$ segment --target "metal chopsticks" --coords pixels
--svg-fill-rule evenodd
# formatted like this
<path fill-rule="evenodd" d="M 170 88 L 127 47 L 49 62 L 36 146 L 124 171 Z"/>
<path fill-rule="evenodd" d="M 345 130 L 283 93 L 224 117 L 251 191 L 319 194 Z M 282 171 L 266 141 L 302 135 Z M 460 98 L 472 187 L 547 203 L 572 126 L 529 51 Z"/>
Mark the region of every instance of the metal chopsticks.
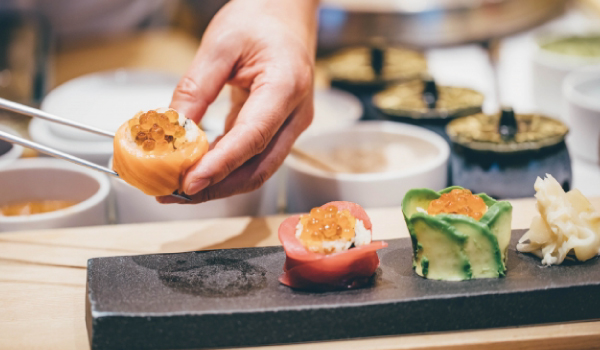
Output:
<path fill-rule="evenodd" d="M 33 149 L 39 152 L 53 157 L 58 158 L 102 172 L 115 177 L 119 177 L 119 175 L 114 171 L 110 169 L 88 161 L 54 149 L 31 141 L 11 134 L 0 130 L 0 139 L 12 143 L 25 147 Z"/>
<path fill-rule="evenodd" d="M 108 137 L 114 137 L 114 134 L 100 129 L 89 126 L 73 121 L 56 116 L 34 108 L 11 101 L 1 98 L 0 99 L 0 109 L 11 111 L 16 113 L 38 118 L 64 125 L 70 126 L 75 128 Z"/>
<path fill-rule="evenodd" d="M 92 169 L 118 178 L 119 176 L 116 172 L 110 169 L 52 148 L 31 141 L 0 130 L 0 139 L 14 144 L 33 149 L 41 153 Z M 114 138 L 114 134 L 106 131 L 82 124 L 50 114 L 34 108 L 1 98 L 0 99 L 0 109 L 11 111 L 16 113 L 38 118 L 68 126 L 100 135 Z M 191 201 L 191 198 L 184 194 L 176 191 L 171 195 L 186 201 Z"/>

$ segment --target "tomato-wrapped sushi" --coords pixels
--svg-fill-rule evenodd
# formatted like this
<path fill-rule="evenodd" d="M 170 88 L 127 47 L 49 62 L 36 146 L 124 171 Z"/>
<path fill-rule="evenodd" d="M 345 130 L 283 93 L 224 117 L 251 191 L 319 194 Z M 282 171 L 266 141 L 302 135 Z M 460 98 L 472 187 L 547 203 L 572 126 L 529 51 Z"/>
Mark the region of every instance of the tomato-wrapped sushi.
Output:
<path fill-rule="evenodd" d="M 376 250 L 386 247 L 387 243 L 379 241 L 372 243 L 371 222 L 363 208 L 357 204 L 349 202 L 331 202 L 319 207 L 313 208 L 309 214 L 292 216 L 284 221 L 279 228 L 279 238 L 286 254 L 286 261 L 284 267 L 284 271 L 279 280 L 283 284 L 296 289 L 313 290 L 325 290 L 357 288 L 369 282 L 379 265 L 379 260 Z"/>

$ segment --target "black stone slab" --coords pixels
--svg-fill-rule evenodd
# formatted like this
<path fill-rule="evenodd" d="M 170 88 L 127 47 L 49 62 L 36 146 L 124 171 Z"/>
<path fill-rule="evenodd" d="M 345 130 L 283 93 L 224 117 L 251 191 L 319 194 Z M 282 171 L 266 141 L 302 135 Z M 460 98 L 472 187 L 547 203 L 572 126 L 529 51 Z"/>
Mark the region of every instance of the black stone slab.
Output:
<path fill-rule="evenodd" d="M 280 284 L 277 279 L 282 270 L 285 255 L 280 247 L 255 248 L 91 259 L 88 263 L 88 276 L 86 318 L 92 349 L 197 349 L 317 341 L 402 334 L 488 328 L 594 319 L 600 318 L 600 262 L 597 257 L 582 264 L 567 264 L 550 268 L 541 266 L 538 258 L 516 252 L 514 246 L 524 231 L 514 231 L 509 254 L 507 277 L 498 279 L 484 279 L 459 282 L 429 281 L 418 276 L 412 271 L 410 239 L 389 240 L 389 247 L 378 252 L 382 262 L 371 286 L 362 289 L 336 292 L 314 293 L 295 291 Z"/>

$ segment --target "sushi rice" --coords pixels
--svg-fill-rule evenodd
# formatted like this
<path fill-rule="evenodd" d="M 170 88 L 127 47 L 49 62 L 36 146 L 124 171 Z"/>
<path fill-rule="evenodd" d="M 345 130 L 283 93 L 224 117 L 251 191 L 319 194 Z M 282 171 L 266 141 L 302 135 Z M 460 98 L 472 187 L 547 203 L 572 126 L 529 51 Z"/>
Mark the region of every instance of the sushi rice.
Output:
<path fill-rule="evenodd" d="M 178 113 L 178 124 L 184 128 L 186 132 L 184 139 L 188 142 L 194 142 L 200 135 L 200 130 L 197 125 L 193 120 L 189 119 L 182 113 Z M 164 113 L 169 110 L 175 110 L 170 108 L 159 108 L 155 110 L 159 113 Z"/>
<path fill-rule="evenodd" d="M 355 234 L 353 238 L 348 241 L 342 239 L 338 240 L 326 241 L 322 241 L 321 249 L 315 251 L 311 249 L 313 252 L 322 254 L 329 253 L 336 253 L 348 250 L 353 245 L 356 247 L 364 245 L 370 244 L 372 239 L 371 235 L 371 231 L 366 229 L 362 220 L 356 219 L 355 228 Z M 300 237 L 303 230 L 303 226 L 300 220 L 296 227 L 295 235 L 300 241 Z"/>

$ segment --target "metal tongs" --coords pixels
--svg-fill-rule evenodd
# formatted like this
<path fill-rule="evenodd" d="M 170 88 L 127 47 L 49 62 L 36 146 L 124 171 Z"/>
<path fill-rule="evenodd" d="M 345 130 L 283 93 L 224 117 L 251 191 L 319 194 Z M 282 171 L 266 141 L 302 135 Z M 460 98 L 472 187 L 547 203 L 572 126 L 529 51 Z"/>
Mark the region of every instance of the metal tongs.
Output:
<path fill-rule="evenodd" d="M 28 140 L 0 130 L 0 139 L 14 144 L 33 149 L 39 152 L 50 156 L 68 161 L 112 176 L 118 178 L 120 177 L 116 172 L 110 169 L 52 148 Z M 37 109 L 1 98 L 0 99 L 0 110 L 5 110 L 32 117 L 43 119 L 52 122 L 76 128 L 85 131 L 104 136 L 114 138 L 115 134 L 93 127 L 89 126 L 53 115 Z M 183 193 L 179 193 L 175 191 L 172 196 L 188 201 L 192 199 Z"/>

